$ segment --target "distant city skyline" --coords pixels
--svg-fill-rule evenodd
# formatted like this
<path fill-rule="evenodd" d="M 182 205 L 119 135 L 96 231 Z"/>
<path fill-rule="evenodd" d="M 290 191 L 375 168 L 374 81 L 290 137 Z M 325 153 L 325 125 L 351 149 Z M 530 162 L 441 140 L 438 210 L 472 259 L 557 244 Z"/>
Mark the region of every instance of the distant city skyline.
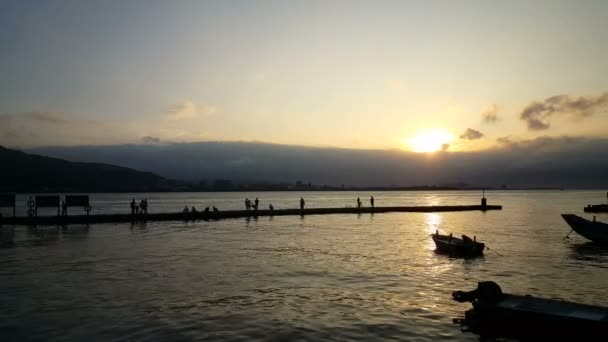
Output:
<path fill-rule="evenodd" d="M 476 1 L 305 1 L 254 1 L 232 2 L 182 1 L 47 1 L 40 2 L 2 1 L 0 11 L 0 145 L 16 148 L 63 145 L 153 144 L 206 141 L 259 141 L 282 144 L 367 149 L 398 149 L 421 152 L 443 150 L 449 152 L 483 150 L 513 142 L 564 137 L 608 138 L 608 25 L 608 1 L 520 1 L 498 2 Z"/>

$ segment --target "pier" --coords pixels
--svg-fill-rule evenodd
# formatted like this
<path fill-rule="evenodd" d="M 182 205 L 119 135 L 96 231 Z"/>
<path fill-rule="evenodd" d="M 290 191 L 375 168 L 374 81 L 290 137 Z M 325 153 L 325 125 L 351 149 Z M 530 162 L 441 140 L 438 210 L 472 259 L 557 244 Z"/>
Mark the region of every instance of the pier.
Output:
<path fill-rule="evenodd" d="M 1 220 L 0 224 L 13 225 L 55 225 L 78 224 L 109 223 L 119 223 L 165 221 L 182 221 L 211 220 L 235 218 L 280 216 L 297 216 L 343 214 L 372 214 L 396 212 L 416 212 L 420 213 L 431 212 L 483 211 L 503 209 L 501 205 L 457 205 L 455 206 L 414 206 L 370 207 L 358 208 L 354 207 L 336 208 L 283 209 L 267 210 L 232 210 L 228 211 L 187 213 L 177 212 L 169 213 L 127 214 L 111 214 L 60 216 L 37 216 L 15 217 L 5 217 Z"/>

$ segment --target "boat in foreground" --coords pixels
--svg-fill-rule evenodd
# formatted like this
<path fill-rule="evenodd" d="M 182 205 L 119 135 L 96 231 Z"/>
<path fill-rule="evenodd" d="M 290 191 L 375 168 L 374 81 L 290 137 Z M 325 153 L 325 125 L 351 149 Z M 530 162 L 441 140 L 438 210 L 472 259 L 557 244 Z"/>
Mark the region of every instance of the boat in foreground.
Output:
<path fill-rule="evenodd" d="M 573 214 L 562 214 L 563 218 L 572 229 L 574 231 L 580 235 L 590 240 L 600 244 L 608 244 L 608 224 L 603 222 L 595 221 L 595 216 L 593 221 L 588 220 Z"/>
<path fill-rule="evenodd" d="M 482 256 L 485 248 L 485 243 L 477 242 L 475 237 L 472 239 L 463 234 L 461 238 L 454 237 L 452 234 L 448 235 L 442 235 L 437 232 L 431 236 L 436 246 L 436 251 L 439 253 L 448 254 L 452 256 L 463 256 L 467 257 Z"/>
<path fill-rule="evenodd" d="M 452 293 L 453 300 L 460 302 L 471 302 L 473 307 L 465 312 L 465 318 L 455 321 L 472 332 L 489 337 L 501 336 L 535 340 L 560 337 L 568 339 L 589 340 L 605 340 L 608 333 L 608 308 L 599 306 L 576 303 L 560 300 L 510 294 L 503 293 L 501 288 L 494 281 L 478 282 L 478 288 L 470 292 L 456 291 Z"/>

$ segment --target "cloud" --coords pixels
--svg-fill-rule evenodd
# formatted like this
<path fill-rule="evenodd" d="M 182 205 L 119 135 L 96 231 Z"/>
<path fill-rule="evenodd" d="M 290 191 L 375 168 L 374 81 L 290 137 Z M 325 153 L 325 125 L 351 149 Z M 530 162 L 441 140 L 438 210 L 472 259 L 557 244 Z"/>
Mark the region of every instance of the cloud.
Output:
<path fill-rule="evenodd" d="M 141 139 L 142 142 L 146 144 L 157 144 L 161 143 L 161 139 L 157 137 L 147 136 L 143 136 Z"/>
<path fill-rule="evenodd" d="M 493 104 L 491 108 L 486 110 L 481 113 L 483 120 L 484 123 L 493 123 L 499 120 L 498 114 L 499 110 L 499 106 L 497 104 Z"/>
<path fill-rule="evenodd" d="M 479 131 L 469 128 L 467 128 L 467 129 L 464 133 L 459 136 L 461 138 L 459 139 L 474 140 L 480 139 L 485 135 Z"/>
<path fill-rule="evenodd" d="M 238 158 L 237 159 L 231 160 L 226 163 L 227 165 L 232 166 L 238 167 L 250 165 L 250 164 L 254 163 L 254 160 L 250 157 L 246 156 L 242 156 Z"/>
<path fill-rule="evenodd" d="M 56 112 L 49 112 L 35 111 L 33 112 L 23 113 L 19 114 L 29 119 L 35 121 L 48 123 L 55 124 L 64 124 L 70 121 L 65 118 L 60 114 Z"/>
<path fill-rule="evenodd" d="M 148 145 L 133 145 L 41 148 L 30 150 L 33 152 L 78 161 L 91 161 L 107 163 L 153 172 L 172 179 L 198 180 L 202 179 L 263 180 L 292 183 L 301 178 L 316 184 L 364 186 L 384 186 L 401 185 L 405 186 L 464 183 L 474 186 L 500 186 L 505 183 L 510 187 L 539 187 L 604 188 L 608 186 L 608 160 L 598 157 L 608 149 L 608 138 L 544 137 L 528 140 L 508 136 L 503 138 L 513 144 L 480 151 L 445 153 L 437 153 L 430 159 L 428 155 L 392 150 L 364 150 L 297 146 L 236 142 L 169 143 L 161 149 Z"/>
<path fill-rule="evenodd" d="M 520 119 L 526 121 L 529 130 L 545 130 L 550 128 L 550 122 L 549 120 L 551 116 L 569 116 L 577 119 L 581 119 L 589 117 L 598 112 L 608 112 L 608 91 L 598 96 L 590 96 L 572 97 L 568 95 L 560 95 L 549 97 L 540 102 L 534 102 L 527 105 L 520 114 Z"/>
<path fill-rule="evenodd" d="M 211 114 L 215 112 L 216 108 L 210 105 L 198 105 L 191 101 L 189 100 L 170 108 L 164 113 L 166 119 L 174 121 L 186 119 L 190 119 Z"/>

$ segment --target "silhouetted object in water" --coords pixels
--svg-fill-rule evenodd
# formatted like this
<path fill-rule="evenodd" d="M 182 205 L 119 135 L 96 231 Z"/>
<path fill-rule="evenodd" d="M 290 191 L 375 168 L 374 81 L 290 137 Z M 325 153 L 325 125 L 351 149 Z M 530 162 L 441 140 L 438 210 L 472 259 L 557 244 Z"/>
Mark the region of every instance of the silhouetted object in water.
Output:
<path fill-rule="evenodd" d="M 189 212 L 193 213 L 197 213 L 197 211 L 195 207 L 193 205 L 191 208 L 191 211 Z"/>
<path fill-rule="evenodd" d="M 209 213 L 210 212 L 210 208 L 208 207 L 206 207 L 204 211 L 205 213 Z"/>
<path fill-rule="evenodd" d="M 370 199 L 370 204 L 373 209 L 375 205 L 375 201 L 373 196 L 371 196 Z"/>
<path fill-rule="evenodd" d="M 128 213 L 116 214 L 100 214 L 87 216 L 83 215 L 69 216 L 48 216 L 36 217 L 32 216 L 20 217 L 4 217 L 4 223 L 14 225 L 44 225 L 83 224 L 129 222 L 136 220 L 155 221 L 178 221 L 183 219 L 183 213 L 169 212 L 171 213 L 150 213 L 144 216 L 133 216 Z M 328 208 L 313 208 L 302 210 L 300 208 L 284 209 L 276 209 L 272 212 L 264 210 L 256 213 L 256 216 L 310 215 L 353 214 L 372 213 L 376 214 L 392 212 L 451 212 L 474 211 L 482 210 L 481 206 L 477 205 L 456 205 L 452 206 L 411 206 L 364 208 L 359 209 L 350 207 Z M 251 214 L 242 210 L 227 210 L 209 216 L 215 219 L 230 218 L 237 218 L 250 216 Z M 492 205 L 483 210 L 501 210 L 502 206 L 496 205 Z"/>
<path fill-rule="evenodd" d="M 485 338 L 490 337 L 509 337 L 524 340 L 549 340 L 604 341 L 608 332 L 608 308 L 570 302 L 562 300 L 541 298 L 528 295 L 524 296 L 505 293 L 496 283 L 488 281 L 478 283 L 477 289 L 470 291 L 453 291 L 452 299 L 459 302 L 471 302 L 473 307 L 465 312 L 465 318 L 454 321 L 468 330 L 478 334 Z"/>
<path fill-rule="evenodd" d="M 136 210 L 137 205 L 136 204 L 135 199 L 132 199 L 131 203 L 130 204 L 131 210 L 131 214 L 134 215 L 137 213 Z"/>
<path fill-rule="evenodd" d="M 257 210 L 259 205 L 259 200 L 256 196 L 256 198 L 254 202 L 254 206 L 255 210 Z"/>
<path fill-rule="evenodd" d="M 453 256 L 471 257 L 483 255 L 483 252 L 485 248 L 485 244 L 476 241 L 476 237 L 471 239 L 465 235 L 462 235 L 462 239 L 451 236 L 453 235 L 440 235 L 437 230 L 436 233 L 431 236 L 436 246 L 436 252 L 446 254 Z"/>
<path fill-rule="evenodd" d="M 249 199 L 247 197 L 245 200 L 245 204 L 246 210 L 250 210 L 251 206 L 251 203 Z"/>
<path fill-rule="evenodd" d="M 304 197 L 301 197 L 300 202 L 300 209 L 303 210 L 305 206 L 305 202 L 303 198 Z"/>
<path fill-rule="evenodd" d="M 562 214 L 563 218 L 572 229 L 574 231 L 580 235 L 590 240 L 603 245 L 608 245 L 608 223 L 599 222 L 594 219 L 592 222 L 576 215 L 570 214 Z"/>
<path fill-rule="evenodd" d="M 598 204 L 594 205 L 588 204 L 584 209 L 585 212 L 598 213 L 608 213 L 608 204 Z M 606 194 L 608 201 L 608 191 Z"/>
<path fill-rule="evenodd" d="M 269 210 L 272 211 L 274 210 L 274 206 L 271 204 L 269 204 Z"/>
<path fill-rule="evenodd" d="M 188 214 L 190 212 L 188 207 L 186 205 L 182 212 L 186 214 Z"/>
<path fill-rule="evenodd" d="M 357 201 L 357 208 L 361 208 L 362 203 L 361 202 L 360 198 L 358 196 Z"/>
<path fill-rule="evenodd" d="M 147 199 L 143 199 L 141 202 L 141 210 L 143 214 L 147 214 L 148 210 L 148 203 Z"/>
<path fill-rule="evenodd" d="M 213 207 L 213 212 L 219 212 L 218 207 L 217 209 L 214 205 Z"/>

